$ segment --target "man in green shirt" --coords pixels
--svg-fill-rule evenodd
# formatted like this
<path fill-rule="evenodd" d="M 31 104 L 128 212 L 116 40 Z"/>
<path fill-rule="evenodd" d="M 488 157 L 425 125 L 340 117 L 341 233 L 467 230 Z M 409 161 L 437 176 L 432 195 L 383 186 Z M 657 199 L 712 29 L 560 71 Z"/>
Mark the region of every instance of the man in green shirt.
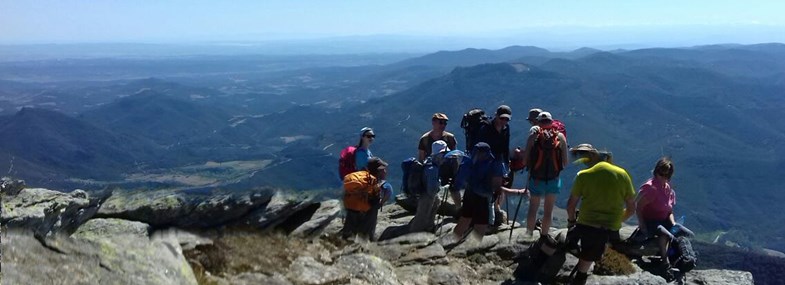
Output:
<path fill-rule="evenodd" d="M 567 209 L 569 227 L 573 227 L 568 235 L 568 240 L 575 245 L 580 239 L 580 252 L 578 256 L 577 273 L 572 284 L 585 284 L 588 277 L 588 271 L 594 262 L 599 261 L 605 251 L 606 245 L 611 239 L 619 239 L 619 231 L 622 222 L 635 214 L 635 190 L 630 177 L 626 170 L 611 163 L 611 154 L 606 152 L 601 153 L 595 148 L 589 144 L 582 144 L 569 150 L 577 158 L 576 162 L 584 163 L 589 168 L 578 172 L 573 185 Z M 581 201 L 580 216 L 576 219 L 576 207 Z"/>

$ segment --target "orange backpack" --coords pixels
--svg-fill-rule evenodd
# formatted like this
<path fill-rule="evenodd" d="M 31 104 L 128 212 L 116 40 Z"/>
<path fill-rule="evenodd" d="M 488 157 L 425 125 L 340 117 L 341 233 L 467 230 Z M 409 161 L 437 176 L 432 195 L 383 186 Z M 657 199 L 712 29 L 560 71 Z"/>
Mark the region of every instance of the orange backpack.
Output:
<path fill-rule="evenodd" d="M 379 199 L 380 191 L 380 187 L 376 178 L 367 171 L 363 170 L 362 171 L 352 172 L 344 177 L 344 196 L 343 200 L 345 209 L 348 209 L 362 212 L 366 212 L 371 209 L 371 203 L 372 199 Z"/>

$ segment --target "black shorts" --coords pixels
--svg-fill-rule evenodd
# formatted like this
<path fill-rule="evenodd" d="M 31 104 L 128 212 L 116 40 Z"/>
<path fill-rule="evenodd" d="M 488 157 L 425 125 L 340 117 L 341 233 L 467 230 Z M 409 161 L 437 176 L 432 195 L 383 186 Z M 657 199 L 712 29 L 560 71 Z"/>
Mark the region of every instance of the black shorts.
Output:
<path fill-rule="evenodd" d="M 648 237 L 659 236 L 661 235 L 661 233 L 658 229 L 658 226 L 662 225 L 666 230 L 670 231 L 674 225 L 669 219 L 665 219 L 667 220 L 648 220 L 645 222 L 646 230 L 647 228 Z"/>
<path fill-rule="evenodd" d="M 466 218 L 471 218 L 474 225 L 488 225 L 491 217 L 490 211 L 494 208 L 488 198 L 485 198 L 480 196 L 467 189 L 464 192 L 462 206 L 460 212 L 460 216 Z"/>
<path fill-rule="evenodd" d="M 599 261 L 604 253 L 607 243 L 613 241 L 619 241 L 619 232 L 606 229 L 598 228 L 581 224 L 577 224 L 568 234 L 570 239 L 576 239 L 573 241 L 580 241 L 580 253 L 578 254 L 578 258 L 583 260 L 596 262 Z"/>

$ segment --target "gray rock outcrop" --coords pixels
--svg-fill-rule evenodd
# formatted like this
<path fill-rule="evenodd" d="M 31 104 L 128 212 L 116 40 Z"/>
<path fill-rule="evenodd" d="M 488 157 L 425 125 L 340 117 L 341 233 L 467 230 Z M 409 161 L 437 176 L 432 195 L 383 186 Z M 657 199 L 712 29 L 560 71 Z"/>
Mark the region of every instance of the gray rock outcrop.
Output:
<path fill-rule="evenodd" d="M 98 212 L 97 217 L 122 219 L 143 222 L 155 227 L 167 227 L 172 226 L 188 228 L 201 228 L 219 226 L 239 219 L 246 216 L 252 211 L 264 206 L 270 202 L 276 191 L 269 189 L 251 191 L 225 192 L 196 192 L 167 190 L 151 191 L 139 191 L 129 192 L 115 191 Z"/>
<path fill-rule="evenodd" d="M 58 233 L 69 234 L 86 221 L 95 215 L 103 198 L 92 198 L 82 190 L 77 190 L 70 193 L 61 192 L 38 188 L 31 188 L 20 192 L 14 196 L 4 196 L 2 203 L 2 214 L 0 218 L 0 223 L 11 229 L 16 228 L 30 230 L 41 236 L 50 236 Z"/>
<path fill-rule="evenodd" d="M 197 284 L 194 274 L 181 252 L 180 245 L 139 238 L 104 238 L 87 241 L 60 236 L 38 239 L 27 233 L 12 231 L 4 234 L 2 249 L 4 254 L 2 283 L 7 284 L 161 284 Z"/>

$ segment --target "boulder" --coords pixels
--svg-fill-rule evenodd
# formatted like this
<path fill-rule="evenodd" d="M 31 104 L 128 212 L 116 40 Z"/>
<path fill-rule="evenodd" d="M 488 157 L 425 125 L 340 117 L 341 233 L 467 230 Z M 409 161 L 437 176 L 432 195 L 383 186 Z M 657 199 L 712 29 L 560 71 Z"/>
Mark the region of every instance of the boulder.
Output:
<path fill-rule="evenodd" d="M 346 271 L 350 274 L 353 283 L 360 281 L 359 283 L 375 284 L 382 285 L 396 285 L 400 284 L 397 276 L 392 265 L 387 261 L 375 256 L 364 254 L 352 254 L 350 255 L 342 256 L 336 260 L 335 266 Z"/>
<path fill-rule="evenodd" d="M 444 191 L 440 191 L 438 194 L 438 198 L 441 202 L 437 211 L 437 215 L 452 217 L 457 216 L 459 212 L 460 208 L 454 204 L 452 199 L 449 194 L 447 196 L 445 200 Z M 412 214 L 416 212 L 417 205 L 417 201 L 416 197 L 405 195 L 407 194 L 398 194 L 395 198 L 395 203 Z"/>
<path fill-rule="evenodd" d="M 669 284 L 663 278 L 644 271 L 640 271 L 631 275 L 621 276 L 616 276 L 590 275 L 587 281 L 586 285 L 625 285 L 629 284 L 650 285 L 664 285 Z M 568 271 L 561 276 L 569 275 Z M 715 283 L 707 283 L 711 285 Z"/>
<path fill-rule="evenodd" d="M 138 238 L 147 239 L 149 234 L 150 226 L 144 223 L 119 219 L 99 219 L 91 219 L 79 227 L 71 236 L 75 238 L 86 239 L 93 239 L 107 237 L 119 237 L 132 236 Z"/>
<path fill-rule="evenodd" d="M 227 284 L 238 285 L 256 285 L 260 284 L 271 285 L 292 285 L 292 283 L 282 275 L 278 274 L 273 275 L 269 276 L 259 273 L 242 273 L 229 279 Z"/>
<path fill-rule="evenodd" d="M 312 215 L 309 220 L 299 226 L 291 232 L 291 235 L 298 237 L 308 237 L 319 236 L 322 232 L 334 219 L 340 215 L 343 206 L 339 200 L 334 199 L 321 202 L 318 207 L 319 207 Z"/>
<path fill-rule="evenodd" d="M 6 196 L 2 202 L 2 212 L 0 216 L 0 222 L 10 228 L 22 228 L 34 231 L 37 235 L 47 236 L 59 233 L 70 234 L 83 223 L 95 215 L 98 210 L 103 198 L 90 198 L 86 192 L 79 190 L 69 193 L 37 188 L 31 188 L 21 192 L 14 196 Z"/>
<path fill-rule="evenodd" d="M 461 243 L 452 249 L 449 253 L 450 256 L 461 257 L 466 257 L 476 253 L 483 253 L 489 250 L 497 245 L 500 241 L 498 236 L 494 235 L 484 236 L 482 240 L 478 240 L 471 235 Z"/>
<path fill-rule="evenodd" d="M 162 227 L 175 226 L 185 228 L 203 228 L 223 225 L 236 220 L 269 203 L 275 192 L 271 188 L 251 191 L 209 191 L 205 192 L 170 190 L 146 191 L 115 191 L 111 197 L 106 201 L 97 214 L 98 217 L 123 219 L 143 222 L 155 227 Z"/>
<path fill-rule="evenodd" d="M 234 224 L 248 226 L 259 229 L 272 229 L 282 224 L 295 214 L 303 210 L 316 204 L 311 197 L 299 195 L 293 195 L 277 192 L 271 198 L 269 202 L 255 209 Z"/>
<path fill-rule="evenodd" d="M 132 237 L 124 238 L 98 238 L 94 240 L 74 239 L 62 236 L 56 236 L 45 238 L 36 238 L 28 233 L 15 231 L 5 233 L 2 250 L 4 254 L 3 265 L 3 284 L 50 284 L 56 279 L 58 284 L 197 284 L 194 274 L 181 252 L 179 245 Z"/>
<path fill-rule="evenodd" d="M 348 282 L 350 277 L 349 273 L 345 270 L 339 267 L 328 266 L 316 261 L 313 257 L 307 256 L 301 256 L 294 261 L 290 266 L 287 276 L 294 284 L 303 285 L 343 284 Z"/>
<path fill-rule="evenodd" d="M 9 177 L 3 177 L 0 181 L 0 193 L 8 197 L 17 195 L 19 193 L 25 188 L 25 184 L 24 180 L 16 180 Z"/>
<path fill-rule="evenodd" d="M 753 276 L 750 272 L 729 270 L 723 270 L 712 269 L 708 270 L 695 270 L 691 271 L 686 274 L 687 280 L 687 284 L 710 284 L 725 285 L 723 284 L 732 285 L 730 284 L 739 285 L 750 285 L 754 284 Z"/>

